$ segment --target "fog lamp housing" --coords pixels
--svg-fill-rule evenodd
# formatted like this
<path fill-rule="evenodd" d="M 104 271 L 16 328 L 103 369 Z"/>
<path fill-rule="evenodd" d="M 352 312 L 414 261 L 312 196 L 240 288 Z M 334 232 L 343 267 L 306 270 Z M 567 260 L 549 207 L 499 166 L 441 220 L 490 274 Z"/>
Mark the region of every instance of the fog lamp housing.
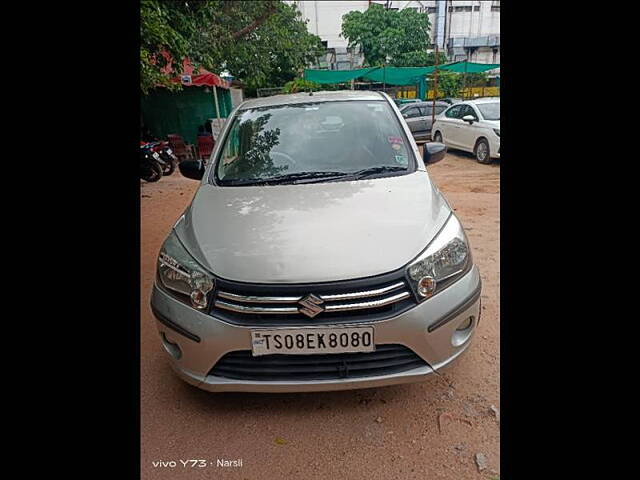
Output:
<path fill-rule="evenodd" d="M 473 324 L 474 318 L 473 316 L 470 316 L 460 324 L 456 329 L 458 331 L 464 331 L 470 328 Z"/>
<path fill-rule="evenodd" d="M 429 276 L 424 276 L 417 282 L 417 288 L 418 294 L 422 297 L 427 298 L 431 296 L 435 291 L 437 282 L 433 277 Z"/>

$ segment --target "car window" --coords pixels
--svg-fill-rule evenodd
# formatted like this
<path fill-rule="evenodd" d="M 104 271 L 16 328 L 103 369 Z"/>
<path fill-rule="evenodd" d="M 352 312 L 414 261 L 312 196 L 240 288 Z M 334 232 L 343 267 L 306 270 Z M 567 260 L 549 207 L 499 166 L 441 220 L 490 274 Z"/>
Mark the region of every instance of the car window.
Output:
<path fill-rule="evenodd" d="M 461 113 L 460 118 L 462 118 L 467 115 L 471 115 L 473 117 L 478 121 L 478 117 L 474 109 L 469 105 L 464 105 L 463 104 Z"/>
<path fill-rule="evenodd" d="M 432 106 L 428 105 L 425 105 L 420 107 L 422 117 L 423 116 L 431 116 L 432 112 Z"/>
<path fill-rule="evenodd" d="M 477 107 L 485 120 L 500 120 L 500 102 L 493 102 L 491 103 L 486 103 L 478 104 Z"/>
<path fill-rule="evenodd" d="M 445 112 L 445 116 L 449 118 L 461 118 L 461 114 L 462 108 L 465 105 L 455 105 L 451 107 Z"/>
<path fill-rule="evenodd" d="M 421 113 L 418 107 L 412 107 L 407 109 L 403 112 L 405 118 L 412 118 L 421 116 Z"/>
<path fill-rule="evenodd" d="M 263 181 L 282 175 L 322 172 L 352 173 L 374 167 L 394 167 L 401 170 L 413 171 L 417 164 L 402 126 L 386 101 L 333 101 L 298 104 L 281 105 L 241 110 L 232 119 L 221 150 L 213 170 L 220 184 L 230 184 L 242 182 Z"/>
<path fill-rule="evenodd" d="M 436 107 L 435 111 L 437 115 L 438 114 L 442 113 L 447 107 L 445 106 L 436 106 Z"/>

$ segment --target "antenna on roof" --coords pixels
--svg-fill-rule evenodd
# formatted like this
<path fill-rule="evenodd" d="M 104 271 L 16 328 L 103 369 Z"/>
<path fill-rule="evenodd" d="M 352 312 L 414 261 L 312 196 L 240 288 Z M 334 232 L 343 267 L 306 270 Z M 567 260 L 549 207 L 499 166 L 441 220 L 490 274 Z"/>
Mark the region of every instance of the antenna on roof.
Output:
<path fill-rule="evenodd" d="M 309 88 L 309 96 L 312 96 L 313 94 L 313 92 L 311 88 Z"/>

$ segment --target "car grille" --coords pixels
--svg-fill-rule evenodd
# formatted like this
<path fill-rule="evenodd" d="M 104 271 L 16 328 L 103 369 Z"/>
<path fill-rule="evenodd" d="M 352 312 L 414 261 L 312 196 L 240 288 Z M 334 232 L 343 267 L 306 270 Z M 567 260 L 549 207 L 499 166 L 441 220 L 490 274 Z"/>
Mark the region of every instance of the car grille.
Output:
<path fill-rule="evenodd" d="M 363 353 L 323 354 L 299 355 L 277 354 L 253 357 L 250 350 L 234 351 L 223 356 L 208 374 L 216 376 L 240 380 L 263 381 L 304 381 L 367 377 L 393 374 L 419 367 L 428 366 L 426 362 L 410 349 L 401 345 L 376 345 L 376 351 Z"/>
<path fill-rule="evenodd" d="M 247 284 L 222 280 L 218 282 L 210 314 L 234 324 L 259 326 L 272 325 L 306 325 L 363 321 L 375 321 L 389 318 L 403 312 L 415 304 L 414 297 L 404 278 L 404 271 L 366 279 L 318 284 L 302 284 L 298 285 L 280 284 Z"/>

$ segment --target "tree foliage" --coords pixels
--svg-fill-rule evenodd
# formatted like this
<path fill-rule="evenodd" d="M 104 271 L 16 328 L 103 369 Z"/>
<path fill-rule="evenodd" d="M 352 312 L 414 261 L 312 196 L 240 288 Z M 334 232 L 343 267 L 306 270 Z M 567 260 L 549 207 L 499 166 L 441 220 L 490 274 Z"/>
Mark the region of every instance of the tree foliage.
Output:
<path fill-rule="evenodd" d="M 237 78 L 251 89 L 264 86 L 280 85 L 295 77 L 300 70 L 323 52 L 320 38 L 309 33 L 295 5 L 288 5 L 279 0 L 245 1 L 218 0 L 197 2 L 150 0 L 141 0 L 141 90 L 145 93 L 159 84 L 174 88 L 181 88 L 180 84 L 171 84 L 163 69 L 169 62 L 174 72 L 171 76 L 179 74 L 182 69 L 182 59 L 188 57 L 195 66 L 200 65 L 214 73 L 226 68 Z M 168 60 L 161 52 L 168 52 Z"/>
<path fill-rule="evenodd" d="M 438 97 L 459 97 L 460 95 L 463 84 L 463 76 L 464 75 L 457 73 L 440 70 L 438 72 Z"/>
<path fill-rule="evenodd" d="M 488 78 L 485 72 L 475 73 L 468 73 L 465 81 L 465 75 L 462 73 L 458 73 L 440 70 L 438 72 L 438 91 L 439 97 L 458 97 L 462 96 L 463 90 L 466 88 L 485 86 Z M 431 76 L 432 80 L 433 82 L 433 76 Z"/>
<path fill-rule="evenodd" d="M 300 77 L 285 83 L 282 92 L 287 94 L 311 91 L 331 91 L 344 89 L 346 87 L 339 84 L 322 84 L 306 80 Z"/>
<path fill-rule="evenodd" d="M 431 27 L 427 13 L 420 13 L 413 9 L 394 10 L 386 9 L 381 5 L 372 3 L 365 12 L 353 11 L 342 16 L 342 36 L 348 40 L 350 49 L 359 45 L 364 55 L 366 66 L 378 66 L 386 64 L 399 67 L 408 66 L 426 66 L 433 65 L 435 61 L 435 54 L 427 51 L 431 44 L 429 35 Z M 440 54 L 439 62 L 444 63 L 446 56 Z"/>

